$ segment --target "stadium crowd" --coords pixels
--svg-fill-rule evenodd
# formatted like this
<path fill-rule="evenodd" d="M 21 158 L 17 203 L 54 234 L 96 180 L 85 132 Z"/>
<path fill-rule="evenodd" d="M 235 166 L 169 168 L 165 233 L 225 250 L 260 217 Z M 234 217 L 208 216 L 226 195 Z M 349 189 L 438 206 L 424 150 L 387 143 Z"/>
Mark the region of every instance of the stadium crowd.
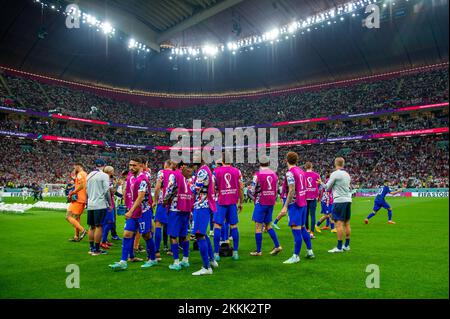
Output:
<path fill-rule="evenodd" d="M 318 90 L 304 91 L 293 94 L 266 97 L 255 100 L 240 99 L 221 104 L 187 107 L 178 109 L 167 117 L 167 109 L 136 105 L 103 97 L 87 92 L 62 86 L 41 83 L 30 79 L 3 74 L 11 94 L 9 96 L 5 88 L 0 93 L 0 98 L 6 99 L 17 107 L 61 114 L 134 125 L 158 127 L 192 127 L 192 120 L 202 120 L 204 126 L 215 127 L 233 127 L 326 116 L 367 112 L 399 107 L 407 105 L 448 101 L 448 69 L 437 69 L 420 73 L 410 74 L 395 78 L 355 84 L 345 87 L 334 87 Z M 238 120 L 235 114 L 239 114 Z"/>
<path fill-rule="evenodd" d="M 312 161 L 316 169 L 324 178 L 333 166 L 333 161 L 336 156 L 342 156 L 348 159 L 346 167 L 352 177 L 352 181 L 355 188 L 363 187 L 370 188 L 382 185 L 385 179 L 399 185 L 405 184 L 409 187 L 449 187 L 448 148 L 448 135 L 378 140 L 359 142 L 297 146 L 288 149 L 299 153 L 301 162 Z M 101 157 L 110 165 L 116 168 L 117 174 L 126 169 L 130 157 L 136 155 L 137 151 L 121 149 L 106 149 L 89 146 L 40 142 L 0 137 L 0 153 L 9 155 L 0 157 L 0 186 L 5 186 L 12 183 L 16 186 L 28 186 L 34 183 L 39 184 L 65 184 L 69 179 L 73 163 L 78 162 L 84 163 L 88 170 L 92 169 L 95 159 Z M 164 160 L 169 157 L 169 152 L 158 152 L 145 153 L 149 161 L 150 169 L 154 172 L 162 168 Z M 237 164 L 242 172 L 246 184 L 250 183 L 257 164 Z M 284 172 L 285 164 L 280 160 L 278 170 L 281 177 Z M 288 148 L 281 148 L 279 152 L 279 158 L 283 159 Z M 155 177 L 153 173 L 153 184 Z"/>
<path fill-rule="evenodd" d="M 344 114 L 351 114 L 395 108 L 408 105 L 448 101 L 448 69 L 438 69 L 385 80 L 355 84 L 345 87 L 336 87 L 275 97 L 266 97 L 256 100 L 235 100 L 224 104 L 187 107 L 175 110 L 167 117 L 167 109 L 153 108 L 110 99 L 87 92 L 62 86 L 46 84 L 25 78 L 2 74 L 8 86 L 3 88 L 0 80 L 0 104 L 8 106 L 134 125 L 158 127 L 192 127 L 192 120 L 201 118 L 203 127 L 233 127 Z M 349 159 L 347 168 L 352 176 L 355 187 L 375 187 L 382 184 L 385 178 L 397 184 L 405 183 L 412 187 L 448 187 L 448 135 L 443 136 L 427 137 L 302 146 L 291 148 L 300 154 L 302 161 L 312 161 L 323 177 L 332 166 L 332 159 L 340 154 Z M 73 162 L 82 162 L 89 168 L 97 157 L 102 157 L 119 172 L 126 169 L 129 157 L 139 152 L 122 149 L 103 149 L 90 146 L 34 142 L 1 137 L 0 142 L 0 152 L 7 155 L 0 158 L 0 186 L 13 183 L 17 186 L 36 184 L 65 184 L 69 176 Z M 279 141 L 303 140 L 444 127 L 448 127 L 448 108 L 438 110 L 415 112 L 349 120 L 307 124 L 279 129 Z M 173 145 L 168 133 L 108 127 L 7 113 L 0 113 L 1 130 L 46 134 L 127 144 L 152 145 Z M 153 171 L 159 170 L 170 154 L 161 152 L 147 154 Z M 242 171 L 246 183 L 250 182 L 256 166 L 252 164 L 237 164 Z M 283 158 L 287 149 L 281 148 L 279 158 Z M 279 173 L 283 172 L 284 164 L 280 162 Z"/>
<path fill-rule="evenodd" d="M 329 138 L 370 134 L 444 127 L 448 127 L 448 108 L 428 112 L 412 113 L 369 118 L 355 119 L 343 121 L 304 124 L 300 126 L 279 128 L 278 137 L 279 141 L 299 140 Z M 77 122 L 67 122 L 60 120 L 36 118 L 5 113 L 0 113 L 1 129 L 16 132 L 44 134 L 91 140 L 99 140 L 118 143 L 140 145 L 163 146 L 171 146 L 176 143 L 170 140 L 169 133 L 161 132 L 155 132 L 98 126 L 85 125 Z"/>

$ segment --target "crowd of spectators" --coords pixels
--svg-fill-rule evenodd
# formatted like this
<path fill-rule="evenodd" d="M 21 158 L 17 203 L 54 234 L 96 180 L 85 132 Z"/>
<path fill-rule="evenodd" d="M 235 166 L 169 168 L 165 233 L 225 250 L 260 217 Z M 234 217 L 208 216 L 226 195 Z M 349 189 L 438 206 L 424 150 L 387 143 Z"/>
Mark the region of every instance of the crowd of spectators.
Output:
<path fill-rule="evenodd" d="M 192 127 L 192 120 L 202 120 L 203 127 L 234 127 L 327 116 L 368 112 L 418 104 L 448 101 L 448 69 L 438 69 L 389 79 L 310 91 L 274 97 L 266 97 L 256 100 L 240 99 L 221 104 L 169 109 L 153 108 L 110 99 L 87 92 L 62 86 L 41 83 L 30 79 L 2 74 L 8 86 L 0 85 L 0 104 L 8 106 L 134 125 L 157 127 Z M 298 152 L 302 162 L 312 161 L 323 177 L 332 167 L 332 162 L 335 156 L 341 155 L 347 158 L 347 169 L 353 177 L 354 187 L 378 187 L 386 178 L 396 184 L 406 184 L 412 187 L 448 187 L 448 135 L 410 138 L 301 146 L 289 148 Z M 164 160 L 170 156 L 167 152 L 147 152 L 118 149 L 106 149 L 80 145 L 60 144 L 0 137 L 0 185 L 66 184 L 74 162 L 84 162 L 87 170 L 91 169 L 96 158 L 102 157 L 119 172 L 126 169 L 129 158 L 137 154 L 148 157 L 153 171 L 160 169 Z M 448 108 L 442 109 L 320 123 L 304 124 L 300 126 L 279 128 L 278 141 L 328 138 L 442 127 L 448 127 Z M 138 145 L 173 145 L 168 133 L 90 125 L 84 123 L 33 117 L 11 113 L 0 113 L 0 129 Z M 237 164 L 243 173 L 245 182 L 250 183 L 256 164 Z M 283 175 L 285 169 L 283 161 L 287 148 L 279 148 L 279 174 Z"/>
<path fill-rule="evenodd" d="M 352 176 L 353 188 L 372 188 L 383 184 L 385 178 L 398 186 L 405 184 L 409 187 L 449 187 L 449 168 L 448 135 L 442 136 L 433 136 L 366 141 L 330 144 L 322 144 L 299 146 L 288 148 L 280 148 L 278 172 L 282 177 L 286 169 L 284 159 L 286 152 L 292 150 L 298 152 L 300 156 L 300 166 L 307 161 L 313 162 L 316 170 L 325 178 L 327 172 L 333 171 L 333 161 L 336 156 L 342 156 L 347 159 L 346 169 Z M 12 183 L 16 186 L 36 184 L 64 184 L 68 181 L 73 163 L 80 162 L 85 164 L 87 170 L 93 169 L 95 159 L 100 157 L 105 159 L 108 164 L 113 166 L 118 174 L 127 168 L 129 158 L 136 155 L 145 156 L 149 161 L 153 173 L 161 168 L 165 159 L 169 158 L 169 152 L 143 152 L 120 149 L 106 149 L 89 146 L 40 142 L 0 137 L 0 153 L 8 155 L 0 157 L 0 187 Z M 253 174 L 257 168 L 257 164 L 236 164 L 242 171 L 245 183 L 250 184 Z M 155 178 L 153 174 L 153 184 Z"/>
<path fill-rule="evenodd" d="M 136 105 L 103 97 L 87 92 L 63 86 L 40 83 L 30 79 L 7 75 L 3 75 L 12 94 L 8 95 L 6 90 L 0 91 L 0 97 L 11 99 L 15 106 L 47 112 L 135 125 L 157 127 L 192 127 L 192 120 L 202 120 L 205 127 L 230 127 L 243 126 L 343 114 L 351 114 L 399 107 L 407 105 L 448 101 L 448 69 L 438 69 L 425 72 L 405 75 L 400 77 L 325 89 L 305 91 L 293 94 L 266 97 L 255 100 L 241 99 L 213 105 L 202 105 L 169 110 L 141 105 Z"/>
<path fill-rule="evenodd" d="M 370 134 L 444 127 L 448 127 L 448 108 L 433 111 L 408 113 L 399 115 L 392 115 L 379 117 L 355 119 L 320 123 L 312 123 L 294 127 L 280 127 L 278 133 L 278 141 L 285 141 L 329 138 Z M 172 146 L 176 142 L 170 140 L 169 133 L 135 130 L 94 125 L 87 125 L 76 122 L 68 122 L 60 120 L 28 117 L 28 116 L 4 113 L 0 113 L 1 129 L 26 133 L 37 133 L 82 139 L 95 140 L 126 144 L 158 146 Z M 210 141 L 204 141 L 205 144 Z"/>
<path fill-rule="evenodd" d="M 94 169 L 94 163 L 96 159 L 103 158 L 108 164 L 115 167 L 117 175 L 122 171 L 128 169 L 128 162 L 130 158 L 136 155 L 144 156 L 144 154 L 138 152 L 125 149 L 107 149 L 90 146 L 66 144 L 50 143 L 40 141 L 18 140 L 20 139 L 2 137 L 0 140 L 0 153 L 5 155 L 0 158 L 0 186 L 6 186 L 10 181 L 16 186 L 30 185 L 34 183 L 41 185 L 44 184 L 65 184 L 69 179 L 74 163 L 84 163 L 86 171 Z M 149 160 L 150 166 L 155 169 L 162 166 L 164 153 L 158 152 L 147 154 L 145 155 Z"/>

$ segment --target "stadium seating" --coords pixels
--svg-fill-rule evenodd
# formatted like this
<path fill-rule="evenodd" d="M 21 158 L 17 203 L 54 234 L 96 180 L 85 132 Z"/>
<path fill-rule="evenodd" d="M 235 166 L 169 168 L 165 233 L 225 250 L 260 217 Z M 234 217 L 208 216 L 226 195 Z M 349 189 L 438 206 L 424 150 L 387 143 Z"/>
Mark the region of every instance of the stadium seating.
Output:
<path fill-rule="evenodd" d="M 276 97 L 266 97 L 256 100 L 239 99 L 223 104 L 208 105 L 199 107 L 186 107 L 179 109 L 167 116 L 167 109 L 154 108 L 127 103 L 98 96 L 92 93 L 61 86 L 39 83 L 32 80 L 8 75 L 4 77 L 13 96 L 2 96 L 13 100 L 16 107 L 29 108 L 39 111 L 59 113 L 68 115 L 119 123 L 157 127 L 192 127 L 192 119 L 203 120 L 204 126 L 217 127 L 231 127 L 260 124 L 333 115 L 338 114 L 349 114 L 380 110 L 408 105 L 448 101 L 448 72 L 445 68 L 431 71 L 408 75 L 387 80 L 356 84 L 348 87 L 338 87 L 314 91 L 308 91 Z M 239 114 L 238 120 L 235 114 Z"/>
<path fill-rule="evenodd" d="M 291 148 L 299 153 L 302 162 L 312 161 L 320 173 L 324 176 L 332 167 L 333 158 L 343 149 L 347 149 L 348 164 L 347 169 L 353 176 L 354 187 L 372 187 L 380 185 L 386 177 L 397 183 L 406 183 L 412 187 L 448 187 L 449 183 L 448 160 L 448 146 L 443 148 L 439 145 L 448 140 L 448 136 L 429 136 L 425 137 L 378 140 L 363 142 L 357 142 L 302 146 Z M 93 168 L 93 164 L 96 158 L 101 157 L 105 159 L 109 165 L 115 167 L 117 173 L 127 169 L 127 162 L 130 157 L 137 154 L 145 155 L 149 158 L 152 171 L 160 169 L 168 154 L 163 152 L 146 153 L 122 149 L 111 149 L 107 150 L 90 146 L 50 143 L 40 141 L 36 142 L 2 137 L 0 141 L 0 152 L 10 154 L 0 159 L 0 185 L 5 185 L 9 182 L 14 183 L 17 187 L 30 185 L 34 183 L 42 184 L 47 183 L 67 183 L 72 168 L 72 164 L 79 161 L 85 164 L 88 170 Z M 238 167 L 242 170 L 246 183 L 250 182 L 252 175 L 256 169 L 256 164 L 239 164 Z M 279 155 L 279 173 L 283 173 L 285 168 L 282 160 L 287 150 L 281 149 Z"/>
<path fill-rule="evenodd" d="M 0 101 L 4 105 L 126 124 L 156 127 L 192 127 L 192 119 L 202 119 L 204 126 L 231 127 L 345 114 L 350 114 L 416 105 L 448 101 L 448 72 L 443 68 L 386 80 L 357 84 L 347 87 L 336 87 L 256 100 L 235 100 L 224 104 L 182 108 L 172 112 L 110 99 L 67 87 L 41 83 L 25 78 L 3 75 L 8 87 L 0 87 Z M 382 183 L 384 178 L 394 179 L 396 183 L 405 183 L 413 187 L 448 187 L 448 135 L 411 138 L 294 147 L 299 153 L 302 162 L 312 161 L 323 175 L 332 167 L 333 156 L 342 155 L 351 159 L 347 168 L 352 174 L 355 187 L 374 187 Z M 125 149 L 106 149 L 82 145 L 60 144 L 1 137 L 0 150 L 5 155 L 0 160 L 0 185 L 11 183 L 19 186 L 48 183 L 67 183 L 73 162 L 83 162 L 89 170 L 97 157 L 102 157 L 119 172 L 126 169 L 128 158 L 137 153 L 146 154 L 153 170 L 158 170 L 169 154 L 158 151 L 147 153 Z M 442 108 L 393 114 L 364 117 L 287 127 L 279 127 L 279 141 L 286 141 L 327 138 L 448 127 L 448 106 Z M 168 132 L 156 132 L 125 128 L 120 128 L 38 117 L 14 112 L 1 112 L 1 130 L 26 133 L 35 133 L 139 145 L 166 146 L 175 144 L 169 138 Z M 239 165 L 247 184 L 250 180 L 256 165 L 243 164 Z M 279 155 L 281 160 L 288 149 L 282 148 Z M 283 172 L 284 166 L 280 160 L 279 173 Z M 237 111 L 240 115 L 236 121 Z"/>

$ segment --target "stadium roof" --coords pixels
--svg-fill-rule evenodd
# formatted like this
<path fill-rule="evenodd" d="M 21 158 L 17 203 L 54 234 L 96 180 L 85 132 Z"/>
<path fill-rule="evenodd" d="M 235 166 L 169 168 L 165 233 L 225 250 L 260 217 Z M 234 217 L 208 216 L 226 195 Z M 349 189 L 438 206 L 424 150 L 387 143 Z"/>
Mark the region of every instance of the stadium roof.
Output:
<path fill-rule="evenodd" d="M 448 0 L 426 1 L 397 1 L 397 6 L 390 8 L 390 16 L 382 20 L 380 29 L 362 28 L 362 16 L 346 19 L 330 26 L 321 26 L 297 37 L 250 51 L 239 52 L 234 56 L 228 54 L 206 61 L 188 61 L 184 58 L 169 60 L 168 50 L 157 53 L 161 44 L 179 46 L 212 43 L 224 43 L 255 34 L 262 34 L 272 28 L 288 24 L 295 19 L 302 19 L 349 0 L 108 0 L 80 0 L 76 1 L 82 9 L 108 20 L 123 32 L 106 41 L 104 36 L 89 29 L 70 30 L 65 27 L 65 16 L 49 10 L 43 10 L 31 0 L 3 1 L 0 5 L 0 65 L 66 80 L 108 85 L 128 89 L 170 93 L 193 93 L 224 92 L 274 88 L 303 85 L 313 82 L 335 81 L 353 77 L 370 75 L 390 70 L 395 70 L 448 61 Z M 125 44 L 127 37 L 123 34 L 132 35 L 154 50 L 145 57 L 129 50 Z M 55 0 L 52 2 L 67 5 L 69 1 Z"/>

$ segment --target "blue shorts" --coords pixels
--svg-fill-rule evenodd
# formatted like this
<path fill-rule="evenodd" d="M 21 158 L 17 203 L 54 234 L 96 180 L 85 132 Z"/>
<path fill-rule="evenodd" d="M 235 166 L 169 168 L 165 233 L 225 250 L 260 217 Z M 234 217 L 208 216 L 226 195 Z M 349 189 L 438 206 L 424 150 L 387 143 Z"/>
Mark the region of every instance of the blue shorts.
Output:
<path fill-rule="evenodd" d="M 207 234 L 207 230 L 210 223 L 211 212 L 210 208 L 203 208 L 199 209 L 194 209 L 193 214 L 193 218 L 192 233 L 195 234 L 205 235 Z"/>
<path fill-rule="evenodd" d="M 105 218 L 103 222 L 103 225 L 110 224 L 115 222 L 115 210 L 113 209 L 107 209 L 107 214 L 106 212 Z"/>
<path fill-rule="evenodd" d="M 252 220 L 257 223 L 266 224 L 268 224 L 272 222 L 273 218 L 272 219 L 273 215 L 274 206 L 270 205 L 266 205 L 256 204 L 254 208 L 254 210 Z"/>
<path fill-rule="evenodd" d="M 325 215 L 329 214 L 329 209 L 328 205 L 324 202 L 321 202 L 321 214 L 325 214 Z"/>
<path fill-rule="evenodd" d="M 133 232 L 139 231 L 140 234 L 145 234 L 149 233 L 152 229 L 152 210 L 149 210 L 143 213 L 141 218 L 131 218 L 126 220 L 124 230 L 128 231 Z"/>
<path fill-rule="evenodd" d="M 375 201 L 373 209 L 373 211 L 377 212 L 378 211 L 382 208 L 384 208 L 388 210 L 391 209 L 390 205 L 385 201 L 379 202 Z"/>
<path fill-rule="evenodd" d="M 307 208 L 307 206 L 300 207 L 295 203 L 288 205 L 289 226 L 304 226 L 306 222 Z"/>
<path fill-rule="evenodd" d="M 179 212 L 169 211 L 168 216 L 168 235 L 173 238 L 183 238 L 187 237 L 188 233 L 189 225 L 190 213 L 186 212 Z"/>
<path fill-rule="evenodd" d="M 332 217 L 334 221 L 349 221 L 351 217 L 351 202 L 348 202 L 344 203 L 334 203 L 332 207 Z"/>
<path fill-rule="evenodd" d="M 157 221 L 162 224 L 167 224 L 168 222 L 168 208 L 163 206 L 162 204 L 158 204 L 157 207 L 155 215 L 155 221 Z"/>
<path fill-rule="evenodd" d="M 238 223 L 238 217 L 237 206 L 238 205 L 234 204 L 232 205 L 228 205 L 220 206 L 222 205 L 217 205 L 217 211 L 214 215 L 214 221 L 215 223 L 220 225 L 224 225 L 225 222 L 229 224 L 230 225 L 237 225 Z"/>

